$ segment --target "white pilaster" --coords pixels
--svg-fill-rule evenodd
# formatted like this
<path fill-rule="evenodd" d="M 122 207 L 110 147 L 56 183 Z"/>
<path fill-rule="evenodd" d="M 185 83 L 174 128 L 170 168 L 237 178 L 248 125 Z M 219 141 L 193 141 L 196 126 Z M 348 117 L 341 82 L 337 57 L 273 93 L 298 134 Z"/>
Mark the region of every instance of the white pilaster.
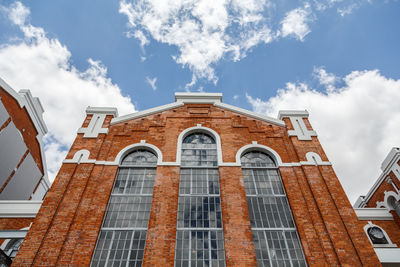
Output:
<path fill-rule="evenodd" d="M 113 117 L 117 117 L 118 113 L 116 108 L 102 107 L 88 107 L 85 112 L 89 115 L 93 115 L 89 123 L 88 127 L 84 128 L 80 128 L 77 133 L 84 133 L 84 138 L 97 138 L 99 133 L 100 134 L 102 133 L 107 134 L 108 132 L 108 128 L 103 128 L 102 126 L 107 115 L 112 115 Z"/>
<path fill-rule="evenodd" d="M 290 119 L 292 125 L 294 130 L 288 130 L 288 135 L 291 136 L 297 136 L 299 141 L 300 140 L 312 140 L 312 136 L 317 136 L 317 133 L 313 130 L 308 130 L 304 122 L 303 118 L 308 118 L 309 114 L 306 110 L 302 111 L 294 110 L 282 110 L 284 111 L 279 111 L 278 117 L 281 121 L 281 119 L 286 117 Z"/>

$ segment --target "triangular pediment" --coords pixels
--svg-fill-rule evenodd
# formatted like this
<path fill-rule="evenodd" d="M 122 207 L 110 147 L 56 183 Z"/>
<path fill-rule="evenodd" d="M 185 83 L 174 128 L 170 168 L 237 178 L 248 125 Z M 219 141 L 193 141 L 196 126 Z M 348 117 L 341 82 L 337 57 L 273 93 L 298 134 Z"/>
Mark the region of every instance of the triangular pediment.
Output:
<path fill-rule="evenodd" d="M 184 106 L 186 104 L 211 104 L 218 108 L 226 110 L 256 119 L 280 126 L 285 126 L 285 124 L 282 120 L 270 117 L 263 114 L 258 113 L 250 111 L 228 104 L 222 103 L 222 93 L 175 93 L 175 98 L 176 102 L 141 111 L 133 113 L 118 117 L 112 119 L 111 123 L 112 125 L 147 116 L 159 113 Z"/>

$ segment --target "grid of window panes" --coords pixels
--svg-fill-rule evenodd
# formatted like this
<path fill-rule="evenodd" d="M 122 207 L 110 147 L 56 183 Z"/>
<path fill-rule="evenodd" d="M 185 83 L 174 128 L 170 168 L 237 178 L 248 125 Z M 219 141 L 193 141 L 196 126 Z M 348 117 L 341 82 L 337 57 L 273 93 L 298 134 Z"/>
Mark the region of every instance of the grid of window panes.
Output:
<path fill-rule="evenodd" d="M 253 230 L 253 238 L 255 246 L 256 255 L 258 266 L 285 266 L 289 267 L 296 266 L 306 266 L 302 250 L 296 231 L 276 230 L 278 231 L 268 230 L 263 231 L 257 230 Z"/>
<path fill-rule="evenodd" d="M 181 160 L 181 166 L 200 166 L 217 167 L 217 153 L 216 144 L 214 139 L 208 135 L 203 133 L 196 133 L 185 137 L 182 143 Z"/>
<path fill-rule="evenodd" d="M 106 230 L 101 230 L 99 238 L 92 262 L 92 266 L 142 266 L 146 236 L 146 231 Z"/>
<path fill-rule="evenodd" d="M 255 151 L 247 153 L 241 157 L 243 175 L 250 219 L 255 247 L 258 266 L 307 266 L 298 236 L 279 172 L 272 158 L 261 152 Z"/>
<path fill-rule="evenodd" d="M 178 266 L 225 266 L 224 253 L 224 243 L 222 231 L 218 231 L 212 230 L 208 231 L 200 230 L 196 231 L 177 231 L 176 248 L 175 265 Z"/>
<path fill-rule="evenodd" d="M 122 161 L 116 178 L 105 216 L 91 264 L 93 266 L 142 266 L 143 257 L 148 224 L 155 178 L 157 159 L 153 153 L 143 150 L 137 150 L 127 155 Z"/>
<path fill-rule="evenodd" d="M 5 254 L 9 256 L 11 259 L 12 260 L 15 258 L 22 243 L 24 239 L 10 239 L 5 249 L 4 250 Z"/>
<path fill-rule="evenodd" d="M 179 184 L 179 190 L 178 211 L 175 262 L 175 267 L 192 266 L 225 266 L 225 258 L 224 243 L 222 225 L 222 217 L 219 184 L 219 174 L 217 168 L 209 168 L 218 165 L 217 160 L 217 152 L 215 140 L 208 135 L 203 133 L 196 133 L 186 137 L 183 142 L 182 147 L 182 165 Z"/>

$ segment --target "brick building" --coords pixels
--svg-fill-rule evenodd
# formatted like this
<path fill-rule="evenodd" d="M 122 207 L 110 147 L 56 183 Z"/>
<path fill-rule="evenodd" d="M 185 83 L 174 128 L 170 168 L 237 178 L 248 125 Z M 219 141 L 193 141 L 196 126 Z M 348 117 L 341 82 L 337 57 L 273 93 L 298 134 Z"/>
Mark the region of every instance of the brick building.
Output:
<path fill-rule="evenodd" d="M 272 118 L 222 103 L 222 94 L 208 93 L 176 93 L 174 103 L 119 117 L 116 109 L 88 107 L 86 118 L 51 188 L 14 261 L 14 266 L 52 266 L 57 265 L 90 266 L 184 266 L 256 266 L 349 266 L 381 266 L 372 246 L 340 184 L 311 124 L 306 111 L 281 111 L 278 118 Z"/>
<path fill-rule="evenodd" d="M 382 172 L 373 186 L 367 194 L 367 195 L 359 197 L 354 206 L 356 213 L 358 216 L 360 225 L 363 229 L 371 242 L 377 255 L 382 263 L 386 266 L 400 266 L 400 190 L 400 148 L 394 147 L 381 164 L 381 168 Z"/>
<path fill-rule="evenodd" d="M 6 83 L 0 78 L 0 250 L 4 251 L 5 255 L 0 252 L 0 263 L 5 263 L 2 259 L 4 258 L 6 262 L 14 257 L 34 218 L 50 185 L 48 180 L 42 138 L 47 133 L 47 129 L 42 117 L 43 109 L 38 98 L 32 96 L 29 90 L 22 90 L 17 93 Z"/>

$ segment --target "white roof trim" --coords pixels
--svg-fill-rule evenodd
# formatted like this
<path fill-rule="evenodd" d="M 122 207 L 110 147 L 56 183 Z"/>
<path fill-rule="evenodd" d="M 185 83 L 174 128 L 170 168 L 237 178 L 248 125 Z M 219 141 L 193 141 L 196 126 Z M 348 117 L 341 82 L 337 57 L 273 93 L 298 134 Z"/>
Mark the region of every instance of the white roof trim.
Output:
<path fill-rule="evenodd" d="M 171 109 L 179 107 L 184 105 L 184 103 L 182 102 L 174 102 L 176 103 L 172 103 L 157 107 L 141 111 L 126 115 L 114 118 L 111 121 L 111 125 L 112 125 L 123 122 L 142 117 L 157 113 L 158 113 Z"/>
<path fill-rule="evenodd" d="M 142 117 L 161 112 L 182 106 L 186 103 L 211 104 L 214 104 L 214 106 L 234 112 L 260 120 L 280 126 L 285 126 L 285 124 L 282 120 L 273 118 L 265 115 L 250 111 L 234 106 L 222 103 L 222 93 L 188 93 L 180 92 L 175 94 L 175 98 L 176 102 L 153 108 L 130 114 L 119 117 L 113 118 L 111 122 L 111 125 Z"/>
<path fill-rule="evenodd" d="M 26 105 L 25 106 L 28 112 L 38 131 L 39 132 L 43 135 L 45 135 L 48 131 L 48 130 L 43 119 L 42 114 L 44 110 L 38 98 L 37 97 L 33 97 L 30 91 L 25 89 L 24 90 L 20 90 L 19 93 L 25 100 Z"/>
<path fill-rule="evenodd" d="M 16 99 L 22 109 L 23 105 L 24 107 L 24 102 L 21 96 L 13 89 L 2 79 L 0 77 L 0 86 L 8 93 Z"/>
<path fill-rule="evenodd" d="M 264 121 L 280 126 L 285 126 L 285 123 L 281 120 L 277 119 L 261 114 L 243 109 L 238 107 L 223 103 L 219 103 L 217 102 L 213 104 L 215 105 L 214 106 L 229 110 L 243 115 L 247 116 Z"/>
<path fill-rule="evenodd" d="M 400 148 L 394 147 L 393 147 L 382 163 L 381 166 L 381 170 L 384 172 L 389 169 L 390 169 L 393 164 L 397 164 L 398 161 L 400 157 Z"/>
<path fill-rule="evenodd" d="M 41 206 L 42 202 L 43 201 L 31 200 L 3 200 L 5 201 L 0 201 L 0 218 L 34 218 L 38 212 Z"/>
<path fill-rule="evenodd" d="M 297 117 L 308 118 L 309 116 L 309 114 L 307 110 L 280 110 L 278 113 L 278 117 L 280 120 L 285 117 Z"/>
<path fill-rule="evenodd" d="M 392 149 L 387 156 L 382 164 L 382 169 L 384 169 L 384 170 L 367 194 L 364 196 L 363 200 L 359 203 L 359 207 L 361 207 L 367 203 L 378 188 L 381 184 L 387 177 L 391 171 L 391 167 L 395 164 L 400 160 L 400 153 L 392 153 L 393 149 Z M 390 161 L 390 154 L 393 157 Z"/>
<path fill-rule="evenodd" d="M 86 110 L 86 113 L 89 114 L 102 114 L 113 115 L 114 117 L 118 117 L 118 112 L 117 108 L 111 107 L 92 107 L 88 106 Z"/>
<path fill-rule="evenodd" d="M 177 102 L 190 103 L 211 103 L 222 102 L 222 93 L 196 93 L 180 92 L 176 92 L 175 95 L 175 101 Z"/>
<path fill-rule="evenodd" d="M 383 208 L 355 208 L 354 210 L 359 220 L 393 220 L 393 216 L 392 215 L 387 209 Z"/>
<path fill-rule="evenodd" d="M 0 78 L 0 86 L 18 102 L 20 108 L 26 107 L 26 109 L 38 133 L 36 137 L 39 143 L 43 169 L 44 172 L 43 177 L 46 184 L 50 187 L 51 183 L 48 179 L 47 170 L 47 165 L 44 150 L 43 137 L 48 131 L 47 127 L 43 119 L 42 114 L 44 110 L 38 97 L 33 97 L 30 91 L 26 89 L 22 90 L 18 93 L 7 84 L 4 80 Z"/>

